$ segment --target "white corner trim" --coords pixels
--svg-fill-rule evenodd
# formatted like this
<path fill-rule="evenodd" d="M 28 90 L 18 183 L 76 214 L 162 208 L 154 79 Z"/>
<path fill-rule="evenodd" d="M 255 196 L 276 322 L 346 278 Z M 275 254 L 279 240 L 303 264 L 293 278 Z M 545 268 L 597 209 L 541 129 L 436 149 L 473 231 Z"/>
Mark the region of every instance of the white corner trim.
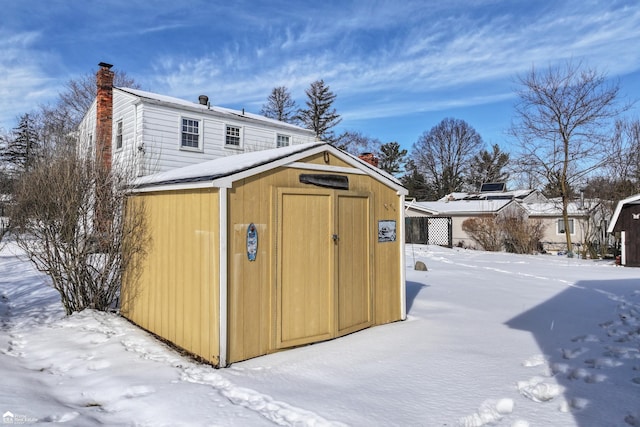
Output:
<path fill-rule="evenodd" d="M 400 232 L 398 236 L 400 243 L 400 257 L 399 261 L 400 267 L 400 275 L 401 297 L 400 306 L 401 312 L 401 319 L 405 321 L 407 317 L 406 298 L 406 261 L 405 252 L 406 254 L 405 245 L 405 232 L 404 209 L 398 209 L 398 213 L 400 220 L 399 228 Z M 400 195 L 400 206 L 404 206 L 405 202 L 405 198 L 404 195 Z"/>
<path fill-rule="evenodd" d="M 228 291 L 227 287 L 228 283 L 227 258 L 227 244 L 228 240 L 227 225 L 228 221 L 227 214 L 227 199 L 228 193 L 226 188 L 220 188 L 219 195 L 219 289 L 219 367 L 227 367 L 227 305 Z"/>

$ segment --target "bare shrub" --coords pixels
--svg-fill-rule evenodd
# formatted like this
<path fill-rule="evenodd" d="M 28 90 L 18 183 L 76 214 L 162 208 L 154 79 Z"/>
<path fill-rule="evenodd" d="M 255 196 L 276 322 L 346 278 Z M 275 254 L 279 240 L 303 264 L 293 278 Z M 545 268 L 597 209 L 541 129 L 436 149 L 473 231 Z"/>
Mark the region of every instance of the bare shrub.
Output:
<path fill-rule="evenodd" d="M 502 233 L 494 216 L 484 216 L 477 218 L 469 218 L 462 223 L 462 229 L 477 243 L 486 251 L 500 251 L 502 248 Z"/>
<path fill-rule="evenodd" d="M 545 227 L 541 220 L 531 220 L 522 215 L 509 215 L 511 216 L 502 217 L 498 219 L 499 226 L 503 233 L 504 239 L 504 246 L 507 252 L 511 252 L 521 254 L 529 254 L 537 251 L 544 233 Z"/>
<path fill-rule="evenodd" d="M 113 307 L 119 296 L 120 287 L 124 273 L 135 275 L 147 245 L 144 206 L 136 204 L 136 211 L 125 214 L 127 198 L 126 185 L 128 175 L 101 169 L 92 158 L 78 155 L 77 151 L 58 147 L 21 176 L 15 190 L 13 202 L 9 212 L 10 220 L 17 244 L 21 247 L 38 270 L 44 272 L 51 278 L 52 286 L 60 293 L 63 306 L 68 314 L 88 308 L 107 310 Z"/>

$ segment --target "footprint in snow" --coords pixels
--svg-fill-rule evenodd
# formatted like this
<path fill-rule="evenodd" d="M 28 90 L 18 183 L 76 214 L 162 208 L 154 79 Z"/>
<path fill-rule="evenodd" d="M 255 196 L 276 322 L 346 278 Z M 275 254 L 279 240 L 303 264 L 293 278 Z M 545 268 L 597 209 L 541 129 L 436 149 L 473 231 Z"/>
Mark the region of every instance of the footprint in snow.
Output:
<path fill-rule="evenodd" d="M 623 363 L 619 361 L 612 359 L 608 357 L 602 357 L 604 358 L 587 359 L 583 362 L 590 368 L 600 369 L 603 368 L 610 368 L 617 367 L 623 365 Z"/>
<path fill-rule="evenodd" d="M 543 365 L 547 363 L 547 360 L 544 354 L 538 354 L 532 356 L 525 360 L 522 364 L 525 367 L 534 367 Z"/>
<path fill-rule="evenodd" d="M 517 389 L 523 396 L 535 402 L 547 402 L 553 399 L 563 392 L 563 388 L 557 384 L 544 382 L 544 380 L 537 377 L 535 377 L 527 381 L 521 381 L 517 382 Z"/>
<path fill-rule="evenodd" d="M 560 349 L 563 358 L 566 359 L 574 359 L 585 353 L 589 351 L 589 349 L 582 347 L 578 347 L 580 348 L 572 349 Z"/>
<path fill-rule="evenodd" d="M 577 412 L 582 410 L 588 406 L 589 402 L 587 399 L 579 398 L 573 398 L 567 401 L 563 401 L 560 405 L 559 410 L 565 413 L 573 412 Z"/>
<path fill-rule="evenodd" d="M 482 403 L 478 410 L 474 414 L 464 417 L 459 420 L 459 425 L 465 427 L 480 427 L 488 424 L 492 424 L 500 420 L 504 416 L 513 412 L 514 405 L 514 401 L 508 398 L 504 398 L 497 401 L 492 400 L 488 400 Z"/>
<path fill-rule="evenodd" d="M 600 340 L 597 336 L 590 334 L 586 335 L 583 335 L 577 336 L 571 339 L 572 342 L 600 342 Z"/>

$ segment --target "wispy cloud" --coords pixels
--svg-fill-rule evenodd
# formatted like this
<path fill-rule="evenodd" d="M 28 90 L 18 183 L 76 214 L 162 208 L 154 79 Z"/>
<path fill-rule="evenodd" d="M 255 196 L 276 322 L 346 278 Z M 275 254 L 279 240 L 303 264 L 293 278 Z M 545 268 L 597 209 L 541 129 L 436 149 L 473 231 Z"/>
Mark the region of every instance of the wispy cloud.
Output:
<path fill-rule="evenodd" d="M 503 92 L 509 88 L 515 75 L 526 71 L 534 64 L 544 66 L 571 58 L 584 59 L 591 65 L 606 68 L 609 73 L 626 73 L 638 69 L 640 14 L 637 8 L 577 7 L 575 3 L 561 10 L 549 8 L 533 16 L 516 16 L 513 12 L 493 14 L 488 18 L 480 14 L 465 13 L 463 9 L 450 11 L 436 20 L 419 25 L 419 20 L 433 18 L 433 12 L 427 14 L 415 2 L 405 9 L 384 2 L 384 7 L 352 10 L 345 6 L 344 16 L 332 15 L 294 21 L 279 34 L 256 42 L 259 46 L 245 50 L 237 40 L 226 44 L 216 52 L 195 60 L 181 60 L 179 68 L 160 66 L 156 81 L 167 86 L 171 93 L 193 92 L 192 82 L 208 85 L 221 102 L 255 102 L 266 97 L 272 87 L 284 84 L 299 96 L 311 81 L 323 77 L 338 94 L 348 98 L 355 98 L 357 94 L 368 94 L 367 99 L 378 93 L 410 91 L 419 94 L 437 94 L 440 98 L 431 101 L 431 105 L 477 105 L 479 99 L 490 102 L 497 98 L 473 93 L 454 102 L 448 99 L 445 89 L 495 84 L 499 100 L 504 98 Z M 415 112 L 415 103 L 404 104 L 400 96 L 397 104 L 386 102 L 386 114 L 402 114 L 403 107 Z M 353 104 L 354 116 L 371 113 L 371 109 Z M 198 66 L 204 60 L 208 67 Z M 208 78 L 199 78 L 201 71 Z M 404 29 L 402 22 L 411 23 Z"/>
<path fill-rule="evenodd" d="M 39 40 L 41 35 L 37 32 L 29 32 L 10 34 L 0 32 L 0 87 L 0 126 L 6 127 L 3 131 L 9 131 L 10 123 L 14 122 L 16 117 L 20 114 L 32 111 L 40 104 L 45 102 L 55 95 L 57 86 L 52 84 L 56 79 L 48 75 L 42 65 L 44 63 L 56 63 L 56 58 L 49 53 L 34 49 L 33 45 Z"/>

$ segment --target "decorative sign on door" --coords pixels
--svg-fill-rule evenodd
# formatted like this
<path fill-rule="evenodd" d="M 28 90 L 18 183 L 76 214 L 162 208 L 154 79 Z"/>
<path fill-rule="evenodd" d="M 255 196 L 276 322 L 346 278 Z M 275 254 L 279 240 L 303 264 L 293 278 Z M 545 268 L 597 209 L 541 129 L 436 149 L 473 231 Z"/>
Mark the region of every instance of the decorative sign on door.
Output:
<path fill-rule="evenodd" d="M 247 236 L 246 240 L 248 261 L 255 261 L 256 259 L 258 244 L 258 234 L 256 226 L 252 222 L 247 229 Z"/>

